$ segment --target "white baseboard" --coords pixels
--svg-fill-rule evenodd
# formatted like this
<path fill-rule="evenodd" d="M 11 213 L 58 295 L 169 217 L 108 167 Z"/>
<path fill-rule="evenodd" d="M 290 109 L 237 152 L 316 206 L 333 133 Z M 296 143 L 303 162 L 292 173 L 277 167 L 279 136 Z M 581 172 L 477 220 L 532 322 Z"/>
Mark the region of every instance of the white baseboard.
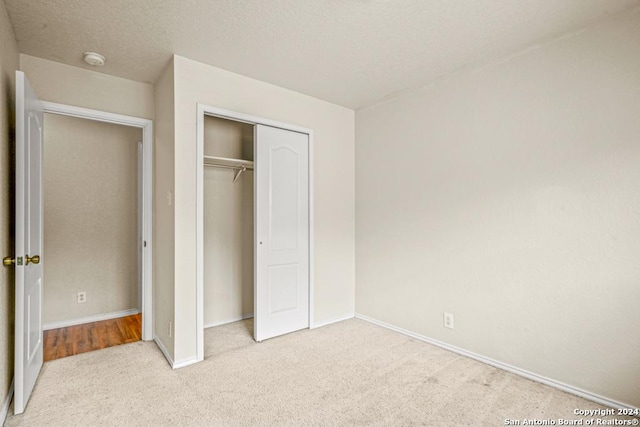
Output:
<path fill-rule="evenodd" d="M 13 397 L 14 391 L 14 380 L 12 380 L 10 387 L 8 391 L 7 396 L 0 412 L 0 425 L 4 425 L 5 422 L 8 415 L 8 413 L 10 406 L 11 401 Z"/>
<path fill-rule="evenodd" d="M 255 317 L 253 313 L 251 313 L 246 315 L 212 323 L 206 324 L 204 326 L 205 329 L 209 328 L 223 325 Z M 354 314 L 348 314 L 350 315 L 342 316 L 329 320 L 321 322 L 316 322 L 311 324 L 310 329 L 314 329 L 320 327 L 326 326 L 335 323 L 354 318 Z"/>
<path fill-rule="evenodd" d="M 116 312 L 101 314 L 74 319 L 54 322 L 50 322 L 43 324 L 43 330 L 48 330 L 72 326 L 106 320 L 133 315 L 141 312 L 137 309 L 129 309 Z"/>
<path fill-rule="evenodd" d="M 311 325 L 310 329 L 313 329 L 323 327 L 332 324 L 347 320 L 354 318 L 354 314 L 353 313 L 348 315 L 320 322 L 315 322 Z"/>
<path fill-rule="evenodd" d="M 192 358 L 186 360 L 178 361 L 173 364 L 173 369 L 177 369 L 185 367 L 199 362 L 200 361 L 196 358 Z"/>
<path fill-rule="evenodd" d="M 492 366 L 563 391 L 609 407 L 615 408 L 638 409 L 632 405 L 621 402 L 557 381 L 528 371 L 463 349 L 410 331 L 386 323 L 361 314 L 356 313 L 355 318 L 363 320 L 425 342 Z"/>
<path fill-rule="evenodd" d="M 160 338 L 155 335 L 154 334 L 153 339 L 154 341 L 164 356 L 171 367 L 172 369 L 174 366 L 174 362 L 168 351 L 160 339 Z"/>
<path fill-rule="evenodd" d="M 160 338 L 155 335 L 153 339 L 156 344 L 166 359 L 168 363 L 172 369 L 176 369 L 180 368 L 194 364 L 198 362 L 197 358 L 193 358 L 185 360 L 179 361 L 174 361 L 170 355 L 168 351 L 162 342 Z"/>
<path fill-rule="evenodd" d="M 221 321 L 219 321 L 207 324 L 204 325 L 204 329 L 223 325 L 255 317 L 253 313 L 252 313 L 244 315 L 225 320 Z"/>

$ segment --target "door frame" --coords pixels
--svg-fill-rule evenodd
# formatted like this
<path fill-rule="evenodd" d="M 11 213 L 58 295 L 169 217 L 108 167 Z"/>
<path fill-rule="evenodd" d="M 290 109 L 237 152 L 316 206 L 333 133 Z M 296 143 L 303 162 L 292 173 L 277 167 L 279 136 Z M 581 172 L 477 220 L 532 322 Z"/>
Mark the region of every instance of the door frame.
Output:
<path fill-rule="evenodd" d="M 149 341 L 153 339 L 153 241 L 153 124 L 153 120 L 68 105 L 46 101 L 42 101 L 44 113 L 48 113 L 96 121 L 132 127 L 138 128 L 142 130 L 143 159 L 142 182 L 143 180 L 142 211 L 142 236 L 146 246 L 143 243 L 142 258 L 142 340 Z"/>
<path fill-rule="evenodd" d="M 196 214 L 196 323 L 197 330 L 196 337 L 196 353 L 197 361 L 204 361 L 204 165 L 204 124 L 205 116 L 211 116 L 253 125 L 264 125 L 301 133 L 308 135 L 309 141 L 309 179 L 308 184 L 309 206 L 309 329 L 314 328 L 314 251 L 314 215 L 313 178 L 314 174 L 313 161 L 313 130 L 308 128 L 216 107 L 197 102 L 197 110 L 196 167 L 196 197 L 197 201 Z"/>

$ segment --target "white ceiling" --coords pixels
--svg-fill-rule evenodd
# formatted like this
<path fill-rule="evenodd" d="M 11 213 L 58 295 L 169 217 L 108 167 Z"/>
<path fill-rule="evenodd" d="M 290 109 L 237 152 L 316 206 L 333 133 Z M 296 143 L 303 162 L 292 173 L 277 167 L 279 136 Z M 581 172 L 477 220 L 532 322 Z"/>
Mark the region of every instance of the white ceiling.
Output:
<path fill-rule="evenodd" d="M 20 51 L 27 54 L 76 66 L 90 68 L 81 61 L 83 51 L 98 51 L 107 57 L 107 64 L 98 71 L 135 80 L 153 83 L 173 53 L 355 109 L 371 104 L 406 89 L 420 86 L 466 65 L 504 56 L 545 40 L 583 27 L 604 16 L 637 6 L 640 0 L 81 0 L 5 0 Z"/>

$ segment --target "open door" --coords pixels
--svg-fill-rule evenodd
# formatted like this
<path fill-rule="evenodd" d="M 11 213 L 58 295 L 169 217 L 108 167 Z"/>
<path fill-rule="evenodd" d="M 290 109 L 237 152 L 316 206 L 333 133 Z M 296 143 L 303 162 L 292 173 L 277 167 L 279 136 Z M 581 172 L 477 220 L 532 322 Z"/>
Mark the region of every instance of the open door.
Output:
<path fill-rule="evenodd" d="M 43 108 L 22 71 L 16 71 L 16 176 L 15 263 L 15 383 L 14 410 L 17 415 L 23 412 L 43 364 L 42 294 L 43 284 L 43 210 L 42 187 L 43 152 L 43 129 L 44 121 Z"/>
<path fill-rule="evenodd" d="M 309 327 L 309 138 L 307 134 L 256 124 L 254 145 L 255 159 L 254 185 L 255 191 L 254 217 L 255 229 L 254 338 L 259 341 Z"/>

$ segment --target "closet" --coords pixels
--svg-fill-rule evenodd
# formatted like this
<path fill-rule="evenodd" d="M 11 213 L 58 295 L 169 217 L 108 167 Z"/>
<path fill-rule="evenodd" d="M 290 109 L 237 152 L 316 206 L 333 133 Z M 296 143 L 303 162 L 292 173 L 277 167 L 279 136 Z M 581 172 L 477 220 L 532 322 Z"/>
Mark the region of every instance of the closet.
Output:
<path fill-rule="evenodd" d="M 310 134 L 272 126 L 210 115 L 203 115 L 202 136 L 202 240 L 203 328 L 211 327 L 251 317 L 254 317 L 254 340 L 259 341 L 309 327 L 310 295 L 310 212 L 309 172 Z"/>
<path fill-rule="evenodd" d="M 254 250 L 253 201 L 254 193 L 253 160 L 253 126 L 249 124 L 207 116 L 204 127 L 204 278 L 204 324 L 205 328 L 232 322 L 253 316 L 254 292 Z"/>

